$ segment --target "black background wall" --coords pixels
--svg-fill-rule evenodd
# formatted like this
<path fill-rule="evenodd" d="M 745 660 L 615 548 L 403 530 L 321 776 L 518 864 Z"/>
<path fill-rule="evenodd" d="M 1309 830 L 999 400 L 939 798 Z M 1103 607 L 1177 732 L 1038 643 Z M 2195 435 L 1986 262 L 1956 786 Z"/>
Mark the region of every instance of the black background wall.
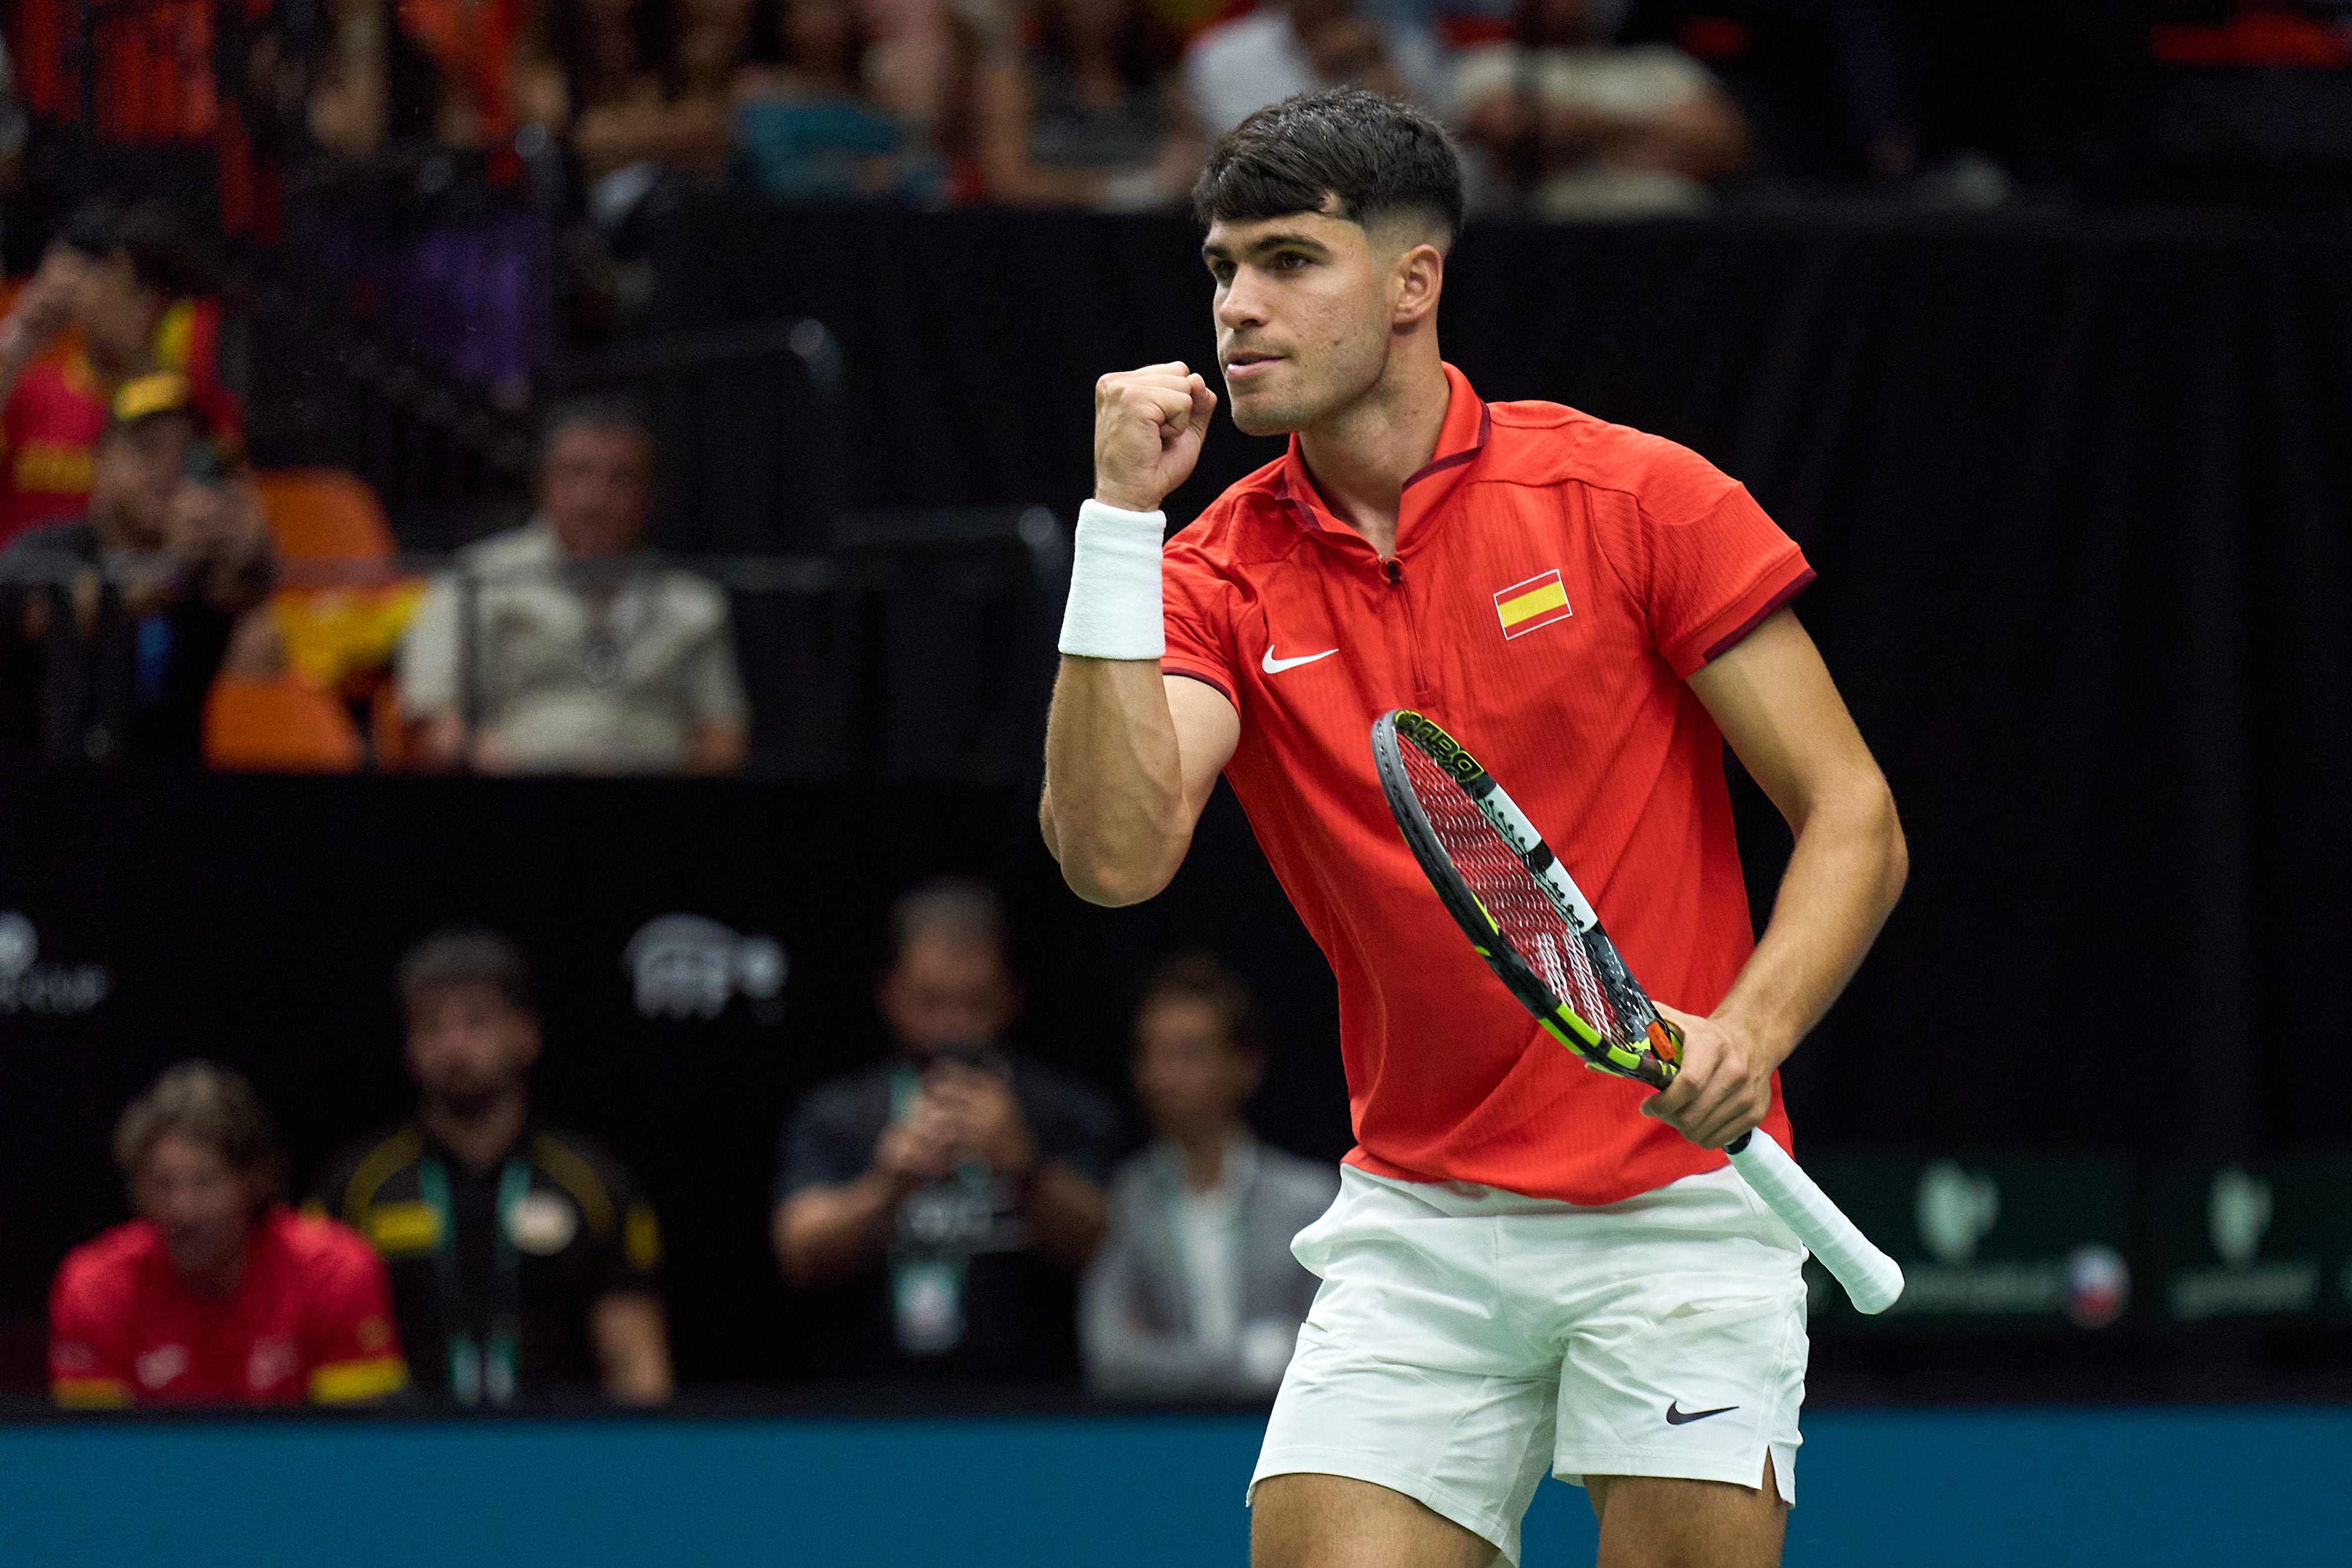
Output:
<path fill-rule="evenodd" d="M 1913 840 L 1912 889 L 1853 991 L 1790 1070 L 1792 1113 L 1809 1147 L 2255 1152 L 2342 1141 L 2336 1085 L 2352 1056 L 2335 1010 L 2352 859 L 2339 819 L 2352 787 L 2352 241 L 2326 235 L 2153 227 L 1789 228 L 1752 225 L 1472 233 L 1457 253 L 1444 319 L 1449 353 L 1490 397 L 1552 397 L 1684 440 L 1743 478 L 1808 549 L 1822 578 L 1800 604 L 1892 779 Z M 1117 1085 L 1131 988 L 1150 961 L 1181 942 L 1213 945 L 1269 994 L 1281 1047 L 1261 1114 L 1269 1134 L 1323 1155 L 1347 1144 L 1328 975 L 1281 900 L 1236 811 L 1221 800 L 1171 894 L 1134 912 L 1092 912 L 1066 894 L 1036 842 L 1026 790 L 849 792 L 835 784 L 155 778 L 0 781 L 0 904 L 34 923 L 42 967 L 104 966 L 112 989 L 86 1015 L 0 1014 L 0 1307 L 23 1360 L 57 1257 L 121 1211 L 104 1135 L 121 1103 L 165 1061 L 203 1051 L 249 1068 L 284 1116 L 302 1171 L 403 1104 L 389 972 L 401 947 L 445 918 L 491 919 L 525 939 L 549 972 L 548 1112 L 606 1141 L 642 1171 L 668 1220 L 682 1365 L 688 1377 L 758 1377 L 805 1365 L 761 1234 L 777 1124 L 798 1088 L 877 1049 L 868 998 L 887 896 L 935 869 L 982 871 L 1006 885 L 1024 936 L 1032 1041 L 1043 1054 Z M 681 225 L 664 287 L 683 324 L 816 312 L 842 335 L 851 369 L 856 497 L 866 506 L 1041 500 L 1066 510 L 1087 487 L 1089 384 L 1101 371 L 1171 356 L 1207 361 L 1206 288 L 1184 224 L 728 210 Z M 683 910 L 781 939 L 793 960 L 780 1019 L 736 999 L 718 1020 L 644 1020 L 632 1004 L 622 949 L 646 920 Z M 1265 455 L 1223 426 L 1176 516 Z M 1753 883 L 1766 892 L 1787 836 L 1748 794 L 1742 813 Z"/>

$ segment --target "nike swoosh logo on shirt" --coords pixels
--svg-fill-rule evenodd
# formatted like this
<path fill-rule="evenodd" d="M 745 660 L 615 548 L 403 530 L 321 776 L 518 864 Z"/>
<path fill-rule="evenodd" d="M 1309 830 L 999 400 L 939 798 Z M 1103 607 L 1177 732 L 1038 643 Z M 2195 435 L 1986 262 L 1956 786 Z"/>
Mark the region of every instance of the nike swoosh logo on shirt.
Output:
<path fill-rule="evenodd" d="M 1337 647 L 1312 654 L 1277 660 L 1270 645 L 1263 657 L 1261 668 L 1269 675 L 1301 665 L 1310 664 L 1330 656 L 1339 651 Z"/>
<path fill-rule="evenodd" d="M 1678 1426 L 1700 1420 L 1738 1409 L 1738 1406 L 1725 1406 L 1693 1412 L 1680 1412 L 1677 1402 L 1671 1402 L 1665 1418 L 1669 1425 Z"/>

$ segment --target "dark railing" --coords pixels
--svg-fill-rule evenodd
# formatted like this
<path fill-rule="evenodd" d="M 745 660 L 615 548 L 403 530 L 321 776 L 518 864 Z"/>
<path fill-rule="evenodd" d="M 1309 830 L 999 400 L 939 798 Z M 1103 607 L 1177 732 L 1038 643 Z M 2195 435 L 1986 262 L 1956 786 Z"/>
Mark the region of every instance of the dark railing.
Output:
<path fill-rule="evenodd" d="M 830 548 L 790 554 L 651 555 L 643 566 L 689 570 L 726 591 L 734 625 L 734 646 L 751 715 L 751 769 L 779 777 L 834 777 L 855 771 L 881 779 L 994 786 L 1024 783 L 1035 770 L 1053 665 L 1053 627 L 1067 587 L 1067 528 L 1043 507 L 1002 507 L 854 516 L 840 518 Z M 493 619 L 478 612 L 483 592 L 547 569 L 467 570 L 462 559 L 437 553 L 404 556 L 397 561 L 297 561 L 281 566 L 279 585 L 296 589 L 383 583 L 395 577 L 446 576 L 459 591 L 461 714 L 475 722 L 482 712 L 482 673 L 501 657 Z M 98 569 L 31 558 L 0 562 L 0 590 L 68 589 Z M 67 734 L 63 722 L 47 722 L 44 731 Z"/>

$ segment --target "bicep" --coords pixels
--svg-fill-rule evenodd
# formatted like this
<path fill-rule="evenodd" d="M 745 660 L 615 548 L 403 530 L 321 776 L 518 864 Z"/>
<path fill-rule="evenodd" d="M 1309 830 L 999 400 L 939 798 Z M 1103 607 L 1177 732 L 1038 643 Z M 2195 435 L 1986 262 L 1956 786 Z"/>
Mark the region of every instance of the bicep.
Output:
<path fill-rule="evenodd" d="M 1168 704 L 1177 739 L 1183 795 L 1191 821 L 1196 823 L 1223 768 L 1234 756 L 1241 734 L 1237 710 L 1219 689 L 1202 681 L 1181 675 L 1162 675 Z"/>
<path fill-rule="evenodd" d="M 1883 791 L 1885 782 L 1817 649 L 1791 610 L 1782 607 L 1736 645 L 1689 676 L 1690 685 L 1744 766 L 1791 826 L 1798 829 L 1822 798 L 1858 785 Z"/>

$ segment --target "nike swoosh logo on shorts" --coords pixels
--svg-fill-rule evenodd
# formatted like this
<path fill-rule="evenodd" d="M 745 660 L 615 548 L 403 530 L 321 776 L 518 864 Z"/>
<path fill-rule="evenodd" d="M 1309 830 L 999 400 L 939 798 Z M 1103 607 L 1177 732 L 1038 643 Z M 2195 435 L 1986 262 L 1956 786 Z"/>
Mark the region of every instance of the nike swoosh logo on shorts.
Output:
<path fill-rule="evenodd" d="M 1263 657 L 1261 668 L 1269 675 L 1301 665 L 1310 664 L 1330 656 L 1339 651 L 1336 647 L 1318 653 L 1278 660 L 1270 645 Z"/>
<path fill-rule="evenodd" d="M 1700 1420 L 1738 1409 L 1738 1406 L 1724 1406 L 1712 1409 L 1690 1412 L 1683 1412 L 1678 1409 L 1678 1402 L 1671 1402 L 1665 1416 L 1668 1425 L 1678 1426 Z"/>

